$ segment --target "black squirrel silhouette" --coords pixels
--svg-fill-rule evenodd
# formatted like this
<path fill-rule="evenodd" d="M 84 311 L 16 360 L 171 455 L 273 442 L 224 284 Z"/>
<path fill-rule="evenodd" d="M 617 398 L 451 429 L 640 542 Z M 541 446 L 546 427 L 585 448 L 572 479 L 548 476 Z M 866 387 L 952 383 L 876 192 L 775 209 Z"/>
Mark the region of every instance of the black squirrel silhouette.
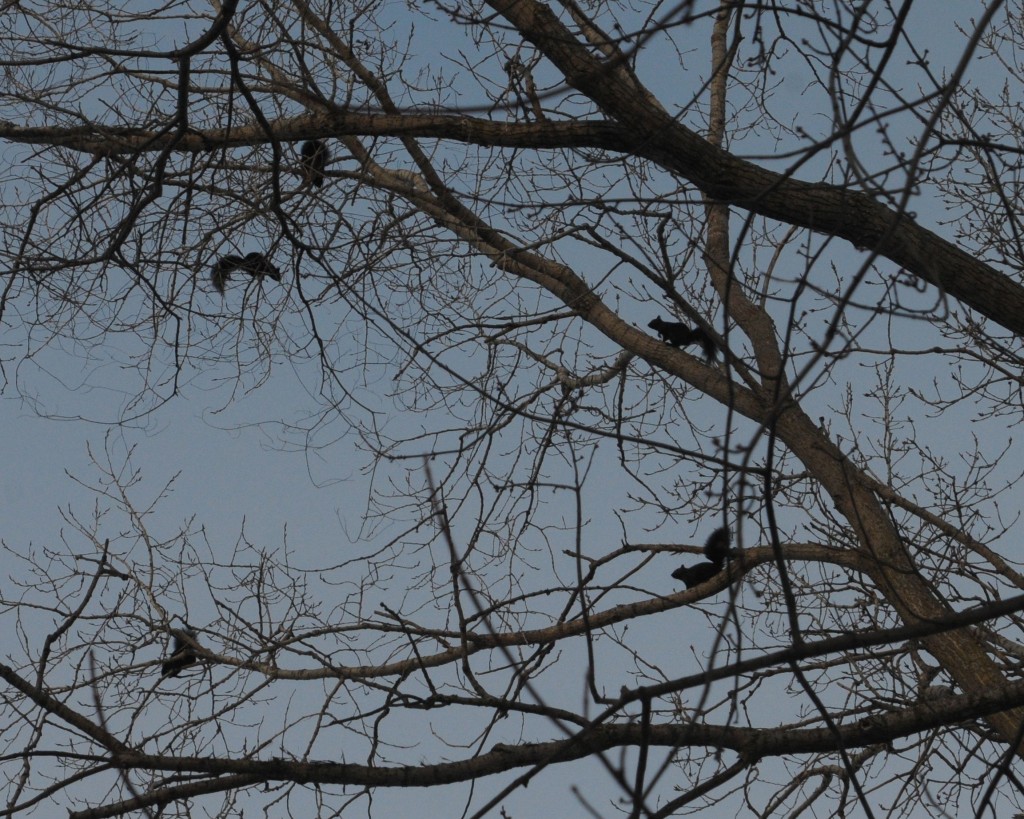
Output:
<path fill-rule="evenodd" d="M 211 274 L 211 280 L 214 287 L 222 294 L 232 271 L 239 270 L 257 278 L 268 277 L 279 282 L 282 278 L 281 272 L 274 265 L 270 263 L 262 253 L 256 252 L 250 252 L 243 257 L 233 254 L 222 257 L 214 264 Z"/>
<path fill-rule="evenodd" d="M 175 632 L 172 654 L 162 665 L 160 678 L 177 676 L 181 670 L 197 662 L 197 656 L 193 646 Z M 197 635 L 194 629 L 187 625 L 180 631 L 193 641 L 197 643 Z"/>
<path fill-rule="evenodd" d="M 675 347 L 687 346 L 693 343 L 700 344 L 706 360 L 711 361 L 715 360 L 717 353 L 717 345 L 714 340 L 702 327 L 698 326 L 691 328 L 684 323 L 663 321 L 659 316 L 648 324 L 648 327 L 656 331 L 665 343 Z"/>
<path fill-rule="evenodd" d="M 672 573 L 672 577 L 683 582 L 688 590 L 689 589 L 708 581 L 718 574 L 721 570 L 721 566 L 707 562 L 703 562 L 691 567 L 681 566 Z"/>
<path fill-rule="evenodd" d="M 319 140 L 310 140 L 303 143 L 300 150 L 303 167 L 303 175 L 313 186 L 318 188 L 322 187 L 325 181 L 325 171 L 326 165 L 330 158 L 330 153 L 325 143 Z"/>
<path fill-rule="evenodd" d="M 721 527 L 713 532 L 707 540 L 703 549 L 707 562 L 699 563 L 691 567 L 681 566 L 672 573 L 672 577 L 683 582 L 688 589 L 708 581 L 723 569 L 725 561 L 729 554 L 730 534 L 727 528 Z"/>

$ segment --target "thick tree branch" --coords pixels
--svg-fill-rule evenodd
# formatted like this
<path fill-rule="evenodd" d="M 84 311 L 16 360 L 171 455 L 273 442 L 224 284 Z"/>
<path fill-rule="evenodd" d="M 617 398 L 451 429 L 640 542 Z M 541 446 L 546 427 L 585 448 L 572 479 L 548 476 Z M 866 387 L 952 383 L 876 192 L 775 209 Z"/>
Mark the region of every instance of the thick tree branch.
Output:
<path fill-rule="evenodd" d="M 284 781 L 376 787 L 423 787 L 470 781 L 529 765 L 538 766 L 579 759 L 613 749 L 648 743 L 655 746 L 673 748 L 693 747 L 728 748 L 752 762 L 770 756 L 834 752 L 841 744 L 828 728 L 797 729 L 744 727 L 675 722 L 661 725 L 618 724 L 584 728 L 575 736 L 559 740 L 515 745 L 497 744 L 491 751 L 466 760 L 417 766 L 385 767 L 333 762 L 303 762 L 280 759 L 262 760 L 186 757 L 129 753 L 118 755 L 115 761 L 119 767 L 178 773 L 244 776 L 260 781 Z M 872 716 L 839 727 L 842 747 L 850 748 L 883 743 L 928 730 L 954 725 L 1024 704 L 1024 680 L 997 690 L 974 695 L 936 697 L 907 709 Z"/>
<path fill-rule="evenodd" d="M 688 179 L 714 201 L 731 204 L 779 221 L 843 238 L 858 247 L 868 247 L 1016 334 L 1024 333 L 1024 286 L 913 221 L 867 195 L 838 186 L 800 181 L 755 165 L 714 146 L 661 111 L 651 107 L 641 108 L 635 95 L 614 96 L 606 83 L 581 75 L 575 78 L 600 104 L 605 97 L 616 103 L 615 116 L 631 126 L 621 126 L 612 121 L 506 123 L 455 115 L 335 113 L 280 122 L 275 125 L 273 138 L 282 141 L 353 135 L 369 137 L 399 137 L 447 140 L 486 146 L 541 149 L 591 148 L 641 155 Z M 56 145 L 96 155 L 124 153 L 142 149 L 157 151 L 174 136 L 133 128 L 89 128 L 24 127 L 0 122 L 0 139 L 18 143 Z M 266 143 L 269 137 L 264 129 L 250 125 L 229 130 L 187 134 L 176 143 L 175 150 L 198 153 L 222 148 Z"/>
<path fill-rule="evenodd" d="M 776 220 L 847 239 L 856 246 L 870 248 L 1015 333 L 1024 334 L 1024 286 L 915 223 L 908 214 L 898 213 L 867 195 L 823 183 L 811 184 L 760 168 L 715 147 L 639 95 L 628 76 L 616 71 L 614 63 L 605 64 L 574 37 L 549 8 L 532 0 L 491 0 L 490 4 L 547 56 L 562 72 L 569 85 L 585 93 L 611 117 L 629 126 L 634 151 L 689 179 L 711 199 L 735 205 Z"/>

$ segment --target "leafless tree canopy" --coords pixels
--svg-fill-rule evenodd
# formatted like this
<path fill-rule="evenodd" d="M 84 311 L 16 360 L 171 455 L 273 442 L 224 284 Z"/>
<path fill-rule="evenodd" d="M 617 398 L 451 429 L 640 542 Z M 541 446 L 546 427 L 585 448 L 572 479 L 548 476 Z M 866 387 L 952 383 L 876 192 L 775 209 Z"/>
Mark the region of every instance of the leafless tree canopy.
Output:
<path fill-rule="evenodd" d="M 69 513 L 59 548 L 5 542 L 0 723 L 5 816 L 393 816 L 440 792 L 448 816 L 527 816 L 527 783 L 558 795 L 549 816 L 717 816 L 1011 816 L 1024 802 L 1019 760 L 1024 752 L 1024 576 L 1019 571 L 1024 233 L 1021 220 L 1024 12 L 1020 2 L 701 2 L 316 0 L 60 4 L 7 0 L 1 13 L 0 137 L 4 140 L 0 297 L 2 386 L 50 410 L 39 384 L 98 387 L 117 398 L 80 414 L 127 426 L 185 401 L 221 408 L 290 382 L 302 409 L 263 418 L 279 446 L 346 458 L 336 477 L 365 470 L 330 552 L 240 535 L 235 545 L 207 541 L 201 519 L 170 530 L 152 514 L 164 495 L 127 460 L 96 447 L 93 515 Z"/>

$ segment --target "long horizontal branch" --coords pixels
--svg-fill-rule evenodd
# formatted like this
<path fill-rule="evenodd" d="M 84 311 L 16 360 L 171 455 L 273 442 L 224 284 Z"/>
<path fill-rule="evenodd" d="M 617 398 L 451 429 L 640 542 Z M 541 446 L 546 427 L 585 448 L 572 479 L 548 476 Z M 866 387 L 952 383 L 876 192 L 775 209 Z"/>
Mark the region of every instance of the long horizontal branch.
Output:
<path fill-rule="evenodd" d="M 500 122 L 456 114 L 405 113 L 394 115 L 344 112 L 276 122 L 273 137 L 285 142 L 317 136 L 409 137 L 524 149 L 602 149 L 645 157 L 691 181 L 709 197 L 784 222 L 842 238 L 873 250 L 1015 333 L 1024 334 L 1024 286 L 917 223 L 867 195 L 835 185 L 804 182 L 758 166 L 714 146 L 657 108 L 632 109 L 638 102 L 634 94 L 621 104 L 621 118 L 631 118 L 636 124 L 627 128 L 611 120 L 518 123 Z M 0 139 L 38 145 L 53 145 L 98 155 L 144 150 L 159 151 L 173 135 L 131 128 L 70 127 L 24 127 L 2 121 Z M 218 148 L 259 144 L 268 140 L 266 131 L 252 124 L 239 128 L 188 133 L 173 146 L 176 151 L 203 152 Z"/>
<path fill-rule="evenodd" d="M 469 781 L 526 766 L 542 766 L 584 758 L 612 749 L 646 744 L 674 748 L 692 747 L 729 748 L 751 762 L 771 756 L 833 752 L 841 746 L 847 749 L 888 742 L 927 730 L 952 726 L 1024 704 L 1024 680 L 999 689 L 973 695 L 949 695 L 924 702 L 907 709 L 869 716 L 854 723 L 838 726 L 838 735 L 829 728 L 778 729 L 676 722 L 646 726 L 632 722 L 585 728 L 567 739 L 512 745 L 498 744 L 491 751 L 469 759 L 435 764 L 386 767 L 323 761 L 305 762 L 281 759 L 257 760 L 182 757 L 129 753 L 120 755 L 114 760 L 119 767 L 216 776 L 243 775 L 262 780 L 375 787 L 425 787 Z"/>
<path fill-rule="evenodd" d="M 423 654 L 381 665 L 352 666 L 306 669 L 283 669 L 210 653 L 217 662 L 258 670 L 285 679 L 317 679 L 336 676 L 342 679 L 375 678 L 413 673 L 420 669 L 443 666 L 479 652 L 501 647 L 545 645 L 636 618 L 679 608 L 722 590 L 742 571 L 773 558 L 771 548 L 766 547 L 744 553 L 742 564 L 698 587 L 669 595 L 617 606 L 570 621 L 536 629 L 488 634 L 471 634 L 466 644 L 433 654 Z M 621 701 L 613 705 L 611 711 L 641 696 L 658 696 L 702 684 L 713 679 L 722 679 L 794 661 L 899 643 L 995 620 L 1024 610 L 1024 594 L 957 612 L 929 621 L 869 632 L 850 632 L 834 637 L 792 646 L 686 678 L 624 693 Z M 820 547 L 804 546 L 787 548 L 786 559 L 822 560 L 828 552 Z M 830 561 L 855 566 L 860 562 L 855 553 L 838 551 Z"/>
<path fill-rule="evenodd" d="M 731 749 L 750 761 L 774 755 L 824 752 L 879 743 L 968 720 L 974 720 L 1024 704 L 1024 680 L 976 694 L 933 698 L 905 710 L 872 715 L 855 723 L 840 726 L 838 734 L 830 729 L 743 728 L 692 723 L 645 726 L 602 722 L 633 698 L 657 696 L 696 684 L 788 660 L 872 646 L 923 636 L 927 631 L 958 628 L 1024 609 L 1024 595 L 949 616 L 940 622 L 914 625 L 868 634 L 855 633 L 795 647 L 700 675 L 626 694 L 593 723 L 567 739 L 510 746 L 500 744 L 486 754 L 463 761 L 430 765 L 386 768 L 331 762 L 301 762 L 285 760 L 235 760 L 138 754 L 90 720 L 21 678 L 14 670 L 0 663 L 0 677 L 34 701 L 40 708 L 74 726 L 107 748 L 111 762 L 119 767 L 228 777 L 219 781 L 190 779 L 178 797 L 174 786 L 162 789 L 155 801 L 166 802 L 198 793 L 208 793 L 265 780 L 374 786 L 430 786 L 470 780 L 528 765 L 541 766 L 581 758 L 613 748 L 646 743 L 667 747 L 701 746 Z M 89 816 L 111 815 L 96 807 Z"/>
<path fill-rule="evenodd" d="M 283 142 L 344 136 L 432 138 L 477 145 L 535 149 L 586 148 L 625 152 L 634 150 L 628 132 L 613 121 L 604 119 L 524 123 L 502 122 L 455 114 L 424 114 L 412 112 L 398 114 L 366 113 L 341 111 L 330 114 L 281 120 L 272 123 L 272 138 Z M 141 151 L 158 152 L 172 144 L 177 152 L 196 153 L 225 148 L 259 145 L 268 142 L 268 132 L 257 124 L 248 124 L 231 128 L 189 132 L 180 137 L 163 131 L 126 127 L 88 126 L 59 127 L 51 126 L 22 126 L 0 120 L 0 139 L 16 143 L 59 146 L 89 154 L 114 155 Z"/>

